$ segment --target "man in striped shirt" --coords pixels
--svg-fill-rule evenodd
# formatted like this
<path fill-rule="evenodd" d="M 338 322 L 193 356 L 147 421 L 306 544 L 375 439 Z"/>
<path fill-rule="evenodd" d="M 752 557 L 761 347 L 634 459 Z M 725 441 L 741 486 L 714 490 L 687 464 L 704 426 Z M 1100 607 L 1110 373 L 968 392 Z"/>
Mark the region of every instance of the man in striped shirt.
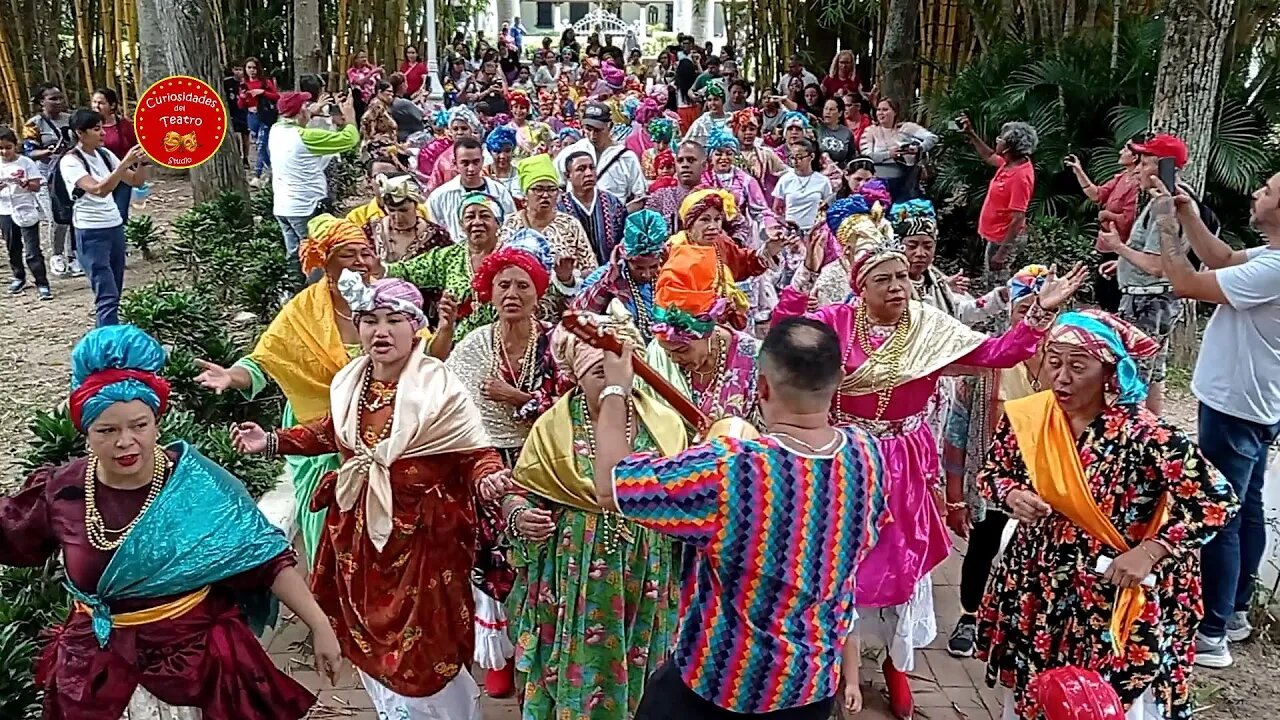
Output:
<path fill-rule="evenodd" d="M 858 682 L 858 645 L 854 631 L 854 577 L 856 565 L 873 545 L 887 517 L 881 488 L 884 469 L 874 438 L 856 427 L 834 428 L 828 422 L 831 399 L 842 378 L 840 343 L 831 328 L 810 319 L 792 318 L 774 325 L 760 347 L 758 390 L 761 410 L 771 433 L 755 440 L 720 438 L 665 459 L 646 454 L 628 455 L 628 401 L 632 379 L 630 360 L 608 355 L 604 370 L 608 386 L 601 393 L 595 485 L 599 503 L 648 528 L 672 536 L 686 545 L 679 631 L 669 660 L 650 678 L 635 720 L 754 718 L 773 720 L 828 720 L 838 697 L 849 714 L 862 708 Z"/>
<path fill-rule="evenodd" d="M 431 220 L 445 227 L 455 243 L 465 242 L 466 234 L 461 225 L 460 209 L 463 199 L 471 193 L 481 193 L 492 197 L 502 209 L 506 217 L 515 214 L 516 208 L 512 195 L 501 182 L 485 177 L 483 173 L 484 160 L 482 144 L 473 136 L 464 136 L 457 139 L 452 150 L 459 175 L 431 191 L 427 201 L 428 212 Z"/>

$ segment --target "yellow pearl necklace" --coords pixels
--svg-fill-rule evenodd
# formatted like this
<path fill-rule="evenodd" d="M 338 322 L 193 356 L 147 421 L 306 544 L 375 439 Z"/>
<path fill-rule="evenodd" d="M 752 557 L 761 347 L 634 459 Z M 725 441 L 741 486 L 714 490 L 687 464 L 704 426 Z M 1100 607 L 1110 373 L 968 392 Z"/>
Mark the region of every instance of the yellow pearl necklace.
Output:
<path fill-rule="evenodd" d="M 896 325 L 892 334 L 879 348 L 872 348 L 870 337 L 870 324 L 865 303 L 858 306 L 855 317 L 855 334 L 862 351 L 867 357 L 867 362 L 877 362 L 886 366 L 891 376 L 899 376 L 907 345 L 907 340 L 911 325 L 909 312 L 904 310 Z M 887 408 L 894 388 L 888 387 L 877 392 L 877 408 L 874 420 L 881 420 Z"/>
<path fill-rule="evenodd" d="M 119 547 L 156 499 L 164 485 L 169 466 L 169 460 L 160 447 L 155 447 L 154 452 L 153 472 L 148 495 L 141 508 L 130 523 L 121 530 L 108 529 L 96 505 L 96 483 L 100 461 L 96 455 L 91 455 L 86 467 L 84 481 L 86 534 L 92 546 L 99 551 L 114 551 Z M 116 535 L 116 540 L 108 540 L 108 535 Z"/>

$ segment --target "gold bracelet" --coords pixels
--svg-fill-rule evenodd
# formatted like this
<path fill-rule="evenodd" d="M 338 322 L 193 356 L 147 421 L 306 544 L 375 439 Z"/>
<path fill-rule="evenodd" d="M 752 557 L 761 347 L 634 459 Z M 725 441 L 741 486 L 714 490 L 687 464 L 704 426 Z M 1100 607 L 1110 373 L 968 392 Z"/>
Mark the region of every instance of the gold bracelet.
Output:
<path fill-rule="evenodd" d="M 959 510 L 967 508 L 967 503 L 963 501 L 957 502 L 947 502 L 946 506 L 948 511 L 955 510 Z"/>
<path fill-rule="evenodd" d="M 1161 562 L 1156 557 L 1146 546 L 1146 540 L 1140 542 L 1137 547 L 1142 549 L 1148 556 L 1151 560 L 1153 565 Z"/>

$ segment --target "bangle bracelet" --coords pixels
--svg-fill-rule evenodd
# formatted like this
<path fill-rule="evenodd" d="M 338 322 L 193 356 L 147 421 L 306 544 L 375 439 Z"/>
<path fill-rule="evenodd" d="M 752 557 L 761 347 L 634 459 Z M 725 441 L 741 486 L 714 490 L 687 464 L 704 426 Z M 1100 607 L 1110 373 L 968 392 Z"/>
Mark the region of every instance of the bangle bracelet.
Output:
<path fill-rule="evenodd" d="M 267 432 L 266 439 L 266 448 L 264 455 L 267 460 L 275 460 L 278 455 L 279 436 L 276 431 Z"/>
<path fill-rule="evenodd" d="M 1153 565 L 1159 562 L 1154 553 L 1149 550 L 1146 545 L 1146 540 L 1138 544 L 1138 547 L 1142 549 L 1148 556 L 1152 560 Z"/>
<path fill-rule="evenodd" d="M 516 525 L 517 519 L 525 512 L 531 509 L 528 505 L 522 505 L 513 509 L 507 516 L 506 529 L 509 534 L 518 539 L 523 540 L 525 539 L 524 535 L 518 529 Z"/>
<path fill-rule="evenodd" d="M 967 503 L 963 501 L 958 502 L 947 502 L 946 505 L 948 511 L 955 510 L 959 510 L 967 508 Z"/>

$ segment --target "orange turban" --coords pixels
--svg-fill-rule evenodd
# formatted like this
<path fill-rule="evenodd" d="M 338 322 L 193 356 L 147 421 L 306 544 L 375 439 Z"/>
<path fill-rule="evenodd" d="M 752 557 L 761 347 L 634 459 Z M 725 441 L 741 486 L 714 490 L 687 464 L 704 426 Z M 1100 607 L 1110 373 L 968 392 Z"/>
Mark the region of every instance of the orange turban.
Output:
<path fill-rule="evenodd" d="M 308 275 L 313 271 L 324 267 L 335 250 L 342 246 L 350 244 L 360 244 L 369 245 L 369 240 L 362 229 L 353 222 L 326 214 L 322 214 L 308 221 L 308 236 L 302 243 L 299 249 L 299 257 L 303 273 Z"/>
<path fill-rule="evenodd" d="M 685 243 L 671 248 L 668 258 L 662 267 L 655 283 L 654 306 L 664 308 L 673 307 L 693 315 L 706 314 L 720 297 L 718 272 L 719 266 L 716 249 L 710 246 L 701 246 Z"/>

